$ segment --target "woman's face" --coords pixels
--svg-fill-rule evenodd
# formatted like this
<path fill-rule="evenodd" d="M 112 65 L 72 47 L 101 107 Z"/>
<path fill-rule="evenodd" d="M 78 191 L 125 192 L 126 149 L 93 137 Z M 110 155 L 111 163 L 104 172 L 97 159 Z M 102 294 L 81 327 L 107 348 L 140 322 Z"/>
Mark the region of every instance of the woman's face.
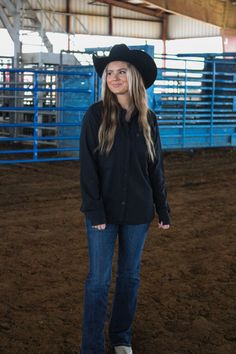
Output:
<path fill-rule="evenodd" d="M 127 73 L 128 67 L 126 62 L 120 61 L 114 61 L 110 63 L 109 63 L 106 70 L 106 79 L 107 85 L 111 92 L 117 95 L 127 94 L 129 90 L 128 84 Z"/>

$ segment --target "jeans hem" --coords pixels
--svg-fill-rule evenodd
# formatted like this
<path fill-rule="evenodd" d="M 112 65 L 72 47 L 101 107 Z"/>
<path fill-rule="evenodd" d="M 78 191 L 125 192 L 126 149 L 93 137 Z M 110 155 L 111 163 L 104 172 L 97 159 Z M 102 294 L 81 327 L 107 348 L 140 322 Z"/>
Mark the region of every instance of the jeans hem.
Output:
<path fill-rule="evenodd" d="M 120 343 L 112 344 L 113 349 L 118 346 L 125 346 L 131 348 L 132 347 L 131 344 L 123 343 L 124 342 Z"/>

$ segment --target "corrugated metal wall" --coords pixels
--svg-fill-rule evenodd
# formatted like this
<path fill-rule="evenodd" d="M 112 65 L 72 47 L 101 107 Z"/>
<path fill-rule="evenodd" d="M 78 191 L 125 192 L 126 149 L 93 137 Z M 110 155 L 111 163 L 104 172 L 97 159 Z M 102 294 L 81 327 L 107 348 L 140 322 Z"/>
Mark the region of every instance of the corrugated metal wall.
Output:
<path fill-rule="evenodd" d="M 96 34 L 103 35 L 108 35 L 109 21 L 108 17 L 98 16 L 88 15 L 90 16 L 84 15 L 80 15 L 80 16 L 75 18 L 74 23 L 75 27 L 72 29 L 72 33 L 87 34 L 91 34 L 98 35 Z"/>
<path fill-rule="evenodd" d="M 144 38 L 160 38 L 161 27 L 156 18 L 139 13 L 122 9 L 118 7 L 112 6 L 112 15 L 113 19 L 112 24 L 112 35 L 117 36 L 137 37 Z M 96 4 L 92 5 L 85 1 L 78 1 L 76 2 L 72 2 L 71 7 L 71 11 L 75 13 L 80 13 L 80 15 L 75 17 L 73 21 L 72 28 L 73 33 L 101 35 L 109 35 L 109 9 L 107 5 L 101 4 Z"/>
<path fill-rule="evenodd" d="M 147 19 L 145 20 L 153 21 L 157 22 L 157 18 L 156 17 L 148 16 L 144 14 L 138 12 L 130 11 L 129 10 L 117 7 L 114 6 L 112 12 L 113 16 L 116 17 L 125 18 L 129 18 L 139 20 L 137 19 L 143 20 Z"/>
<path fill-rule="evenodd" d="M 66 0 L 29 0 L 30 5 L 31 3 L 32 8 L 39 8 L 41 4 L 41 7 L 43 9 L 58 11 L 66 11 Z M 83 2 L 86 0 L 78 0 L 80 1 L 73 0 L 76 2 Z M 24 1 L 23 2 L 24 4 Z M 71 2 L 72 4 L 72 1 Z"/>
<path fill-rule="evenodd" d="M 70 6 L 71 12 L 76 13 L 78 13 L 90 15 L 104 16 L 108 16 L 108 6 L 104 4 L 99 3 L 95 4 L 91 4 L 91 1 L 85 0 L 78 0 L 80 1 L 72 0 L 70 2 Z"/>
<path fill-rule="evenodd" d="M 109 6 L 104 4 L 93 3 L 89 0 L 71 0 L 69 9 L 70 15 L 69 29 L 70 33 L 105 35 L 109 35 Z M 113 6 L 112 9 L 112 35 L 119 36 L 160 39 L 161 37 L 161 26 L 157 18 L 136 12 L 123 9 Z M 43 29 L 50 32 L 56 32 L 67 33 L 67 21 L 68 15 L 66 5 L 66 0 L 28 0 L 31 7 L 35 12 L 42 25 Z M 170 15 L 168 18 L 168 38 L 171 39 L 196 37 L 219 36 L 221 28 L 182 16 Z M 23 2 L 24 8 L 21 15 L 25 17 L 24 26 L 31 24 L 26 15 L 28 8 L 27 3 Z"/>
<path fill-rule="evenodd" d="M 216 26 L 205 23 L 201 21 L 195 20 L 184 16 L 170 15 L 168 18 L 168 38 L 171 39 L 185 38 L 202 37 L 220 36 L 220 28 Z"/>
<path fill-rule="evenodd" d="M 135 21 L 133 20 L 113 19 L 113 34 L 116 36 L 126 36 L 130 37 L 147 38 L 159 39 L 161 36 L 161 27 L 160 23 L 156 22 L 150 22 L 138 20 Z"/>

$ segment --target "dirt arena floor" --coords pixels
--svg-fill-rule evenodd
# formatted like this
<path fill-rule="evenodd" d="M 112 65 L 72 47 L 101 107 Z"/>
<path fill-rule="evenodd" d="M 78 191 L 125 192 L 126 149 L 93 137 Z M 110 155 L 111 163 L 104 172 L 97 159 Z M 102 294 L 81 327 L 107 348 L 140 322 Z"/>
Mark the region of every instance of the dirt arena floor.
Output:
<path fill-rule="evenodd" d="M 156 220 L 152 223 L 145 249 L 142 264 L 142 280 L 134 329 L 133 344 L 134 354 L 236 354 L 236 153 L 236 149 L 190 151 L 165 153 L 165 164 L 170 204 L 172 208 L 173 227 L 168 231 L 158 230 Z M 80 210 L 79 162 L 57 162 L 6 166 L 0 166 L 0 264 L 0 354 L 72 354 L 79 353 L 83 299 L 83 285 L 87 271 L 87 251 L 83 217 Z M 114 288 L 113 280 L 110 296 L 110 304 Z M 108 354 L 113 353 L 108 343 Z"/>

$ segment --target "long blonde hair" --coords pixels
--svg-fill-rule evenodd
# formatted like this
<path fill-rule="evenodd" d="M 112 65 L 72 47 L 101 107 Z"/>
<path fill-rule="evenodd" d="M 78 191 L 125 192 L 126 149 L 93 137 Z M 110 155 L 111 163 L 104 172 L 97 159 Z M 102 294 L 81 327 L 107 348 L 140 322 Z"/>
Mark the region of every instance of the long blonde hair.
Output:
<path fill-rule="evenodd" d="M 149 157 L 153 161 L 155 157 L 155 152 L 154 145 L 151 134 L 151 128 L 148 122 L 148 113 L 147 96 L 145 87 L 141 76 L 138 70 L 131 64 L 127 63 L 127 75 L 129 90 L 133 105 L 136 107 L 139 113 L 138 120 L 139 126 L 143 134 L 145 139 Z M 102 90 L 101 94 L 103 103 L 102 122 L 99 129 L 98 136 L 99 144 L 98 149 L 101 151 L 99 152 L 108 154 L 111 150 L 114 143 L 114 139 L 118 122 L 118 118 L 119 104 L 116 95 L 111 92 L 108 87 L 106 81 L 106 67 L 102 76 Z"/>

